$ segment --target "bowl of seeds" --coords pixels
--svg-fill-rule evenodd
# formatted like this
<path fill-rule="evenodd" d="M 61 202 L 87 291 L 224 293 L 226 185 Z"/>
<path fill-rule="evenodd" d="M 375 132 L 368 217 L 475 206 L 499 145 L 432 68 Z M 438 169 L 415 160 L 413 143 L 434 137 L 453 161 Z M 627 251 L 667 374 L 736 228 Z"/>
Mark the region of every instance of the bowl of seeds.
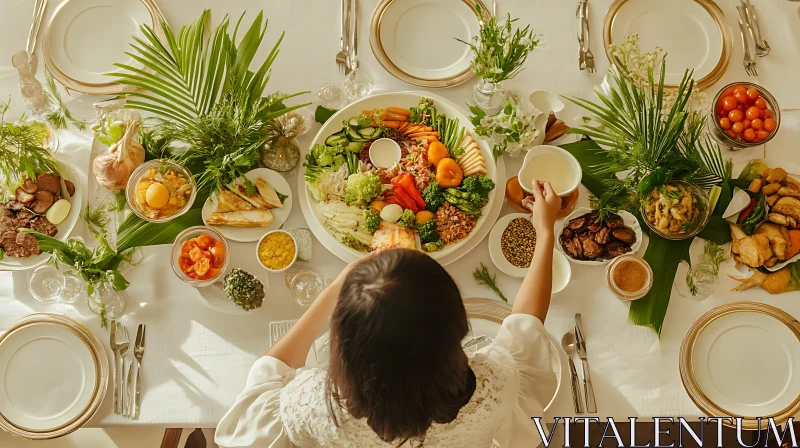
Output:
<path fill-rule="evenodd" d="M 489 241 L 490 255 L 495 265 L 503 272 L 510 276 L 520 278 L 524 277 L 530 265 L 536 246 L 536 233 L 530 221 L 530 214 L 514 213 L 502 217 L 497 221 L 490 232 Z"/>

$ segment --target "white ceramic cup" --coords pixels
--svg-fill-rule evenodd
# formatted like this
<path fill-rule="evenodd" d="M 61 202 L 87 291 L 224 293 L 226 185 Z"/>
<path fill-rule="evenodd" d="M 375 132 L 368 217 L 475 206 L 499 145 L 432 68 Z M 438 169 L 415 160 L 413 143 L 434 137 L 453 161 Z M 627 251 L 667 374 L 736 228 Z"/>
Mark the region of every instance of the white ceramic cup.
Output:
<path fill-rule="evenodd" d="M 556 191 L 557 195 L 563 197 L 568 195 L 576 190 L 581 181 L 582 175 L 582 171 L 580 165 L 574 156 L 560 147 L 548 145 L 541 145 L 532 148 L 528 151 L 518 174 L 518 178 L 521 188 L 525 191 L 532 194 L 532 179 L 526 179 L 525 172 L 531 162 L 537 157 L 543 155 L 555 155 L 562 158 L 571 168 L 573 172 L 574 180 L 567 189 L 560 191 Z M 552 181 L 549 179 L 535 179 L 539 181 Z"/>

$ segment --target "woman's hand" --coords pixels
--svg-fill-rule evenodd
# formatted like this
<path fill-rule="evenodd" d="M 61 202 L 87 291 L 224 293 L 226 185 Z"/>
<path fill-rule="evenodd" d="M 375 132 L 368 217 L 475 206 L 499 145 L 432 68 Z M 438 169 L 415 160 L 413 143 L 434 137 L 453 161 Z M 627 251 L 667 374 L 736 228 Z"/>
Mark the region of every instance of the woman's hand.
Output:
<path fill-rule="evenodd" d="M 522 205 L 532 211 L 532 215 L 531 222 L 537 232 L 553 232 L 554 224 L 558 213 L 560 209 L 562 200 L 554 191 L 550 183 L 533 180 L 532 185 L 533 196 L 524 199 Z"/>

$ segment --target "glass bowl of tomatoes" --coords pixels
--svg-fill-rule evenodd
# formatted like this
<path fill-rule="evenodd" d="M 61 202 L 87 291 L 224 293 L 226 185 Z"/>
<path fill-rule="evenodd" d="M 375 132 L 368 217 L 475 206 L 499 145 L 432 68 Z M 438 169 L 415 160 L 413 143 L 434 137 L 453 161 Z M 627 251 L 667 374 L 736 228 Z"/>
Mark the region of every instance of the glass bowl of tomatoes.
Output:
<path fill-rule="evenodd" d="M 176 275 L 185 282 L 196 287 L 208 286 L 221 280 L 228 264 L 228 256 L 229 246 L 223 235 L 216 230 L 206 226 L 194 226 L 186 229 L 177 236 L 172 251 L 172 268 Z"/>
<path fill-rule="evenodd" d="M 742 149 L 762 145 L 774 137 L 780 125 L 780 110 L 775 97 L 762 87 L 752 83 L 744 82 L 736 82 L 728 85 L 721 89 L 714 99 L 712 109 L 712 116 L 713 120 L 712 133 L 719 142 L 729 146 L 733 149 Z"/>

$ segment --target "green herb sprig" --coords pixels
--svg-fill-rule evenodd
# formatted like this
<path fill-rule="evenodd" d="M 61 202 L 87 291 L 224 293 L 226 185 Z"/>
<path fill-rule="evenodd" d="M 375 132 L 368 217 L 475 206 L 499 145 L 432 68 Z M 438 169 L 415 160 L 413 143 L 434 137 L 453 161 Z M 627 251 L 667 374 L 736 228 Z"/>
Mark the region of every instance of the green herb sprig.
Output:
<path fill-rule="evenodd" d="M 43 147 L 43 143 L 49 129 L 43 124 L 29 121 L 24 116 L 14 123 L 6 122 L 5 115 L 10 107 L 10 102 L 0 102 L 0 175 L 3 183 L 0 189 L 4 189 L 6 194 L 12 194 L 24 177 L 35 179 L 38 174 L 45 172 L 60 174 L 61 166 L 48 149 Z"/>
<path fill-rule="evenodd" d="M 473 274 L 473 278 L 478 284 L 486 287 L 490 289 L 502 300 L 508 304 L 508 300 L 497 285 L 496 282 L 496 275 L 492 275 L 487 268 L 482 262 L 479 267 L 474 270 Z"/>
<path fill-rule="evenodd" d="M 60 94 L 52 74 L 47 70 L 45 70 L 45 75 L 47 90 L 47 96 L 49 100 L 51 109 L 45 118 L 55 129 L 60 130 L 67 128 L 68 123 L 72 123 L 77 129 L 82 131 L 86 129 L 87 122 L 73 115 L 67 107 Z"/>
<path fill-rule="evenodd" d="M 539 34 L 535 34 L 530 25 L 520 29 L 512 26 L 519 19 L 512 19 L 509 13 L 504 24 L 500 25 L 494 15 L 486 22 L 482 22 L 479 33 L 469 42 L 460 39 L 456 39 L 469 46 L 472 52 L 473 57 L 471 65 L 475 73 L 484 80 L 496 83 L 512 78 L 520 72 L 529 54 L 543 45 Z M 482 13 L 480 7 L 476 7 L 479 17 Z"/>

